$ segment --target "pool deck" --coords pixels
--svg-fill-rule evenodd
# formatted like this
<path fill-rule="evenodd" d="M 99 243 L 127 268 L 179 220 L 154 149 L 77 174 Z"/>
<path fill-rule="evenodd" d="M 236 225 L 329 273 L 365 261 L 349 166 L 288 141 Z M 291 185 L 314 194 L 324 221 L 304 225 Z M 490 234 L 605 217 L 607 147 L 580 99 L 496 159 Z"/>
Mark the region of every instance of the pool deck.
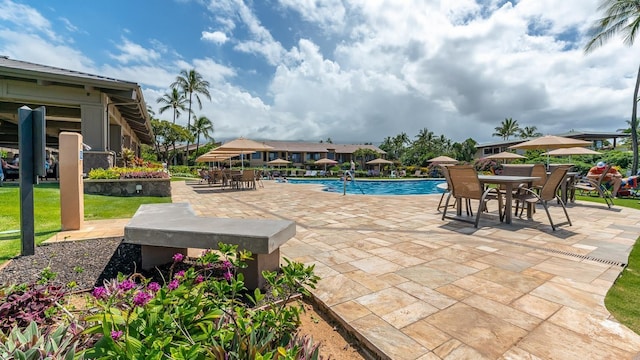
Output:
<path fill-rule="evenodd" d="M 320 191 L 321 186 L 280 183 L 265 180 L 265 187 L 254 191 L 229 191 L 196 183 L 172 182 L 173 202 L 189 202 L 198 215 L 215 217 L 294 220 L 297 224 L 297 235 L 281 248 L 284 257 L 315 266 L 315 271 L 322 279 L 312 294 L 380 358 L 387 359 L 632 359 L 640 353 L 640 336 L 615 321 L 604 307 L 604 297 L 621 270 L 635 241 L 640 234 L 640 211 L 618 207 L 608 210 L 605 205 L 580 202 L 568 207 L 574 224 L 552 232 L 543 210 L 539 209 L 532 222 L 515 218 L 512 225 L 500 224 L 494 215 L 481 216 L 479 230 L 466 223 L 442 219 L 436 209 L 440 195 L 387 196 L 344 195 Z M 551 205 L 553 219 L 563 219 L 562 209 Z M 87 236 L 77 232 L 64 237 Z M 97 232 L 101 226 L 91 224 Z"/>

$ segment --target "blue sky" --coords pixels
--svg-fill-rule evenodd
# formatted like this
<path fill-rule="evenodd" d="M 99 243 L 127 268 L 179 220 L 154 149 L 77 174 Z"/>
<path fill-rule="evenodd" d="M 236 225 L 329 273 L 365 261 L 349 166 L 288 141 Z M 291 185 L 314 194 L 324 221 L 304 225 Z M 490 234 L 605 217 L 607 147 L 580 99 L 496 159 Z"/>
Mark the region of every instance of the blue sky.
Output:
<path fill-rule="evenodd" d="M 52 1 L 0 0 L 0 56 L 138 82 L 142 88 L 148 105 L 157 110 L 156 99 L 166 92 L 180 70 L 196 68 L 211 84 L 212 101 L 204 100 L 202 109 L 195 109 L 195 115 L 208 117 L 214 122 L 214 136 L 218 141 L 243 136 L 258 139 L 318 141 L 329 137 L 338 142 L 378 142 L 402 132 L 414 138 L 423 127 L 457 141 L 471 137 L 480 142 L 499 140 L 491 135 L 504 118 L 515 118 L 521 126 L 537 126 L 542 133 L 561 133 L 569 130 L 610 131 L 625 127 L 630 114 L 637 63 L 637 49 L 625 47 L 618 38 L 587 56 L 583 52 L 588 26 L 598 17 L 597 0 L 492 0 L 422 1 L 332 0 L 210 0 L 111 1 L 103 3 L 76 0 Z M 171 121 L 172 113 L 166 112 L 156 116 Z M 186 125 L 185 114 L 177 122 Z"/>

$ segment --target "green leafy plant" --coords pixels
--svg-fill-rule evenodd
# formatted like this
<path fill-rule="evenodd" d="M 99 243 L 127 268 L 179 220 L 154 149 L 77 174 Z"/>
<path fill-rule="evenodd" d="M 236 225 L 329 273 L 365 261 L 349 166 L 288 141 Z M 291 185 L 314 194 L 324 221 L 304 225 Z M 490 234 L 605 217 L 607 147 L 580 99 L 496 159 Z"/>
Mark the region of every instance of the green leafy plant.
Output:
<path fill-rule="evenodd" d="M 66 360 L 77 359 L 84 359 L 84 355 L 80 354 L 76 357 L 76 342 L 74 334 L 70 330 L 70 326 L 60 326 L 50 333 L 41 333 L 37 322 L 31 322 L 23 331 L 19 327 L 15 327 L 6 335 L 0 332 L 0 358 L 5 359 L 22 359 L 27 360 L 62 359 Z"/>
<path fill-rule="evenodd" d="M 48 266 L 47 266 L 40 272 L 38 281 L 37 282 L 38 284 L 43 285 L 48 283 L 53 280 L 57 277 L 57 273 L 52 271 L 50 267 Z"/>
<path fill-rule="evenodd" d="M 90 326 L 85 331 L 86 335 L 99 337 L 94 347 L 85 351 L 88 357 L 106 359 L 156 358 L 195 359 L 312 359 L 314 351 L 307 357 L 298 357 L 304 349 L 314 349 L 309 344 L 296 338 L 294 334 L 300 323 L 299 315 L 303 308 L 300 304 L 296 306 L 287 303 L 295 293 L 307 293 L 307 287 L 314 287 L 318 279 L 313 273 L 313 268 L 288 261 L 280 273 L 264 272 L 264 276 L 269 285 L 271 296 L 284 300 L 278 304 L 271 302 L 259 307 L 254 306 L 265 301 L 265 295 L 259 289 L 250 294 L 244 286 L 243 275 L 237 271 L 247 266 L 246 262 L 252 255 L 247 251 L 238 251 L 237 246 L 219 244 L 219 250 L 205 252 L 195 265 L 183 270 L 176 271 L 184 260 L 182 254 L 176 254 L 166 283 L 162 286 L 137 274 L 112 280 L 94 289 L 93 294 L 98 312 L 85 318 Z"/>

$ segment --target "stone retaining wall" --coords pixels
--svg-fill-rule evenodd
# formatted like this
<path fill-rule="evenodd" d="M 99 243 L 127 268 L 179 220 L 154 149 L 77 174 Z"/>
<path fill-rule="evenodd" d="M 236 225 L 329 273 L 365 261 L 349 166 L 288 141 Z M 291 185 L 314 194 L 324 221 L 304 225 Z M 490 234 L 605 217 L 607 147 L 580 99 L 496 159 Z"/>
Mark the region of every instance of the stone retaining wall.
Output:
<path fill-rule="evenodd" d="M 84 194 L 90 194 L 116 196 L 121 196 L 125 197 L 132 196 L 146 196 L 171 197 L 171 191 L 170 178 L 164 179 L 121 179 L 117 180 L 107 179 L 84 179 Z M 140 190 L 137 190 L 138 185 L 140 185 Z"/>

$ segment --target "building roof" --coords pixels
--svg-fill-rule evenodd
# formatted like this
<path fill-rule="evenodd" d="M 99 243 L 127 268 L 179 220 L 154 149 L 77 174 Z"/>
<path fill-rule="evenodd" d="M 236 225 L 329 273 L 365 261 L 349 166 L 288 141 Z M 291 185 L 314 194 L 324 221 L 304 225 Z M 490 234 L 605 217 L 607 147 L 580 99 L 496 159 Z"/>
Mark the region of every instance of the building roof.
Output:
<path fill-rule="evenodd" d="M 583 131 L 570 131 L 565 133 L 557 134 L 553 135 L 558 136 L 584 140 L 607 139 L 622 137 L 629 137 L 631 134 L 616 132 L 605 132 Z M 500 146 L 509 146 L 517 144 L 534 139 L 535 138 L 514 138 L 516 139 L 504 140 L 500 141 L 483 143 L 476 146 L 476 148 L 480 148 Z"/>
<path fill-rule="evenodd" d="M 324 153 L 331 152 L 347 154 L 351 154 L 359 149 L 364 148 L 373 150 L 381 154 L 387 154 L 384 151 L 373 145 L 342 144 L 308 142 L 290 141 L 277 141 L 270 140 L 261 142 L 274 148 L 271 152 L 309 152 Z"/>
<path fill-rule="evenodd" d="M 0 77 L 22 81 L 29 80 L 42 85 L 57 85 L 83 88 L 87 90 L 98 89 L 109 97 L 109 104 L 117 108 L 141 142 L 149 144 L 153 144 L 153 133 L 142 92 L 139 85 L 132 82 L 76 71 L 11 59 L 6 56 L 0 56 Z"/>

